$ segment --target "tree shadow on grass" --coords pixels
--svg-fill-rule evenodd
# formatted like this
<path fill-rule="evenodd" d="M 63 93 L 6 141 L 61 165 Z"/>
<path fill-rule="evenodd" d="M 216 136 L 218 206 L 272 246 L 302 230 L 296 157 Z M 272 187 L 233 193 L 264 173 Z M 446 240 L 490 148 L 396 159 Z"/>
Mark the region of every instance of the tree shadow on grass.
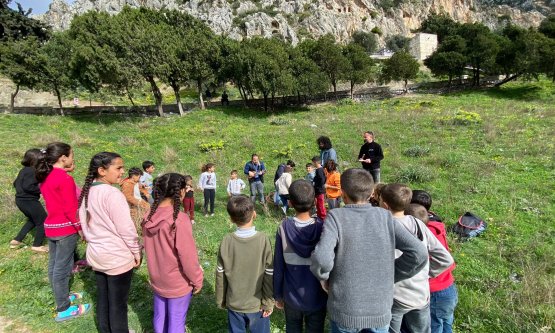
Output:
<path fill-rule="evenodd" d="M 490 97 L 503 99 L 507 99 L 523 101 L 541 100 L 545 98 L 545 90 L 547 89 L 540 86 L 529 84 L 522 85 L 503 87 L 494 87 L 481 90 L 467 90 L 450 94 L 453 96 L 462 96 L 480 94 Z"/>
<path fill-rule="evenodd" d="M 138 123 L 142 121 L 145 117 L 145 116 L 137 114 L 114 115 L 106 114 L 100 115 L 96 114 L 92 114 L 88 115 L 71 115 L 65 116 L 77 122 L 94 124 L 98 124 L 111 125 L 115 123 L 119 123 L 123 122 L 128 123 Z M 151 117 L 150 115 L 147 117 Z"/>
<path fill-rule="evenodd" d="M 274 116 L 286 115 L 291 114 L 303 112 L 309 112 L 310 110 L 307 106 L 291 107 L 283 107 L 276 108 L 272 110 L 264 111 L 263 107 L 250 107 L 246 108 L 243 106 L 227 106 L 225 107 L 216 107 L 213 109 L 222 111 L 225 115 L 234 117 L 238 117 L 250 119 L 265 119 Z"/>

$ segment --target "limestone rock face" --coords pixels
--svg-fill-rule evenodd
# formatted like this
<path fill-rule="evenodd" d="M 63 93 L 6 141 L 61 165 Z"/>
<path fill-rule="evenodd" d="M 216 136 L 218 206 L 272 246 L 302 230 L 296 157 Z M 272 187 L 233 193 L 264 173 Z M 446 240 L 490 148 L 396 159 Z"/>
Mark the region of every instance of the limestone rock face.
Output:
<path fill-rule="evenodd" d="M 382 32 L 381 38 L 398 34 L 412 36 L 412 31 L 418 28 L 429 14 L 435 12 L 445 12 L 458 22 L 481 22 L 493 29 L 509 19 L 515 24 L 526 27 L 537 26 L 548 15 L 555 12 L 555 0 L 402 0 L 398 6 L 384 6 L 384 0 L 211 0 L 77 0 L 69 6 L 64 0 L 55 0 L 51 3 L 49 11 L 39 17 L 57 30 L 67 29 L 73 17 L 91 10 L 105 11 L 111 14 L 117 14 L 126 5 L 133 7 L 145 6 L 158 9 L 177 9 L 188 13 L 204 21 L 218 34 L 224 34 L 236 39 L 248 38 L 257 35 L 266 37 L 279 36 L 295 44 L 308 36 L 317 37 L 330 33 L 334 35 L 338 41 L 347 41 L 355 30 L 368 31 L 377 28 Z"/>

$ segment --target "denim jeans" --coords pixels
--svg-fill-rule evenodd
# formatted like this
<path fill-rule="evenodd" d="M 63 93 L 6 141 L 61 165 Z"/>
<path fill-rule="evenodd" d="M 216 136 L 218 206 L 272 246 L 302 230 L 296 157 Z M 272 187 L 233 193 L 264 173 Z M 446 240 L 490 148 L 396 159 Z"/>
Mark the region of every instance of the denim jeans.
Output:
<path fill-rule="evenodd" d="M 48 276 L 54 295 L 58 312 L 64 311 L 70 306 L 69 295 L 69 282 L 74 262 L 74 252 L 79 238 L 78 234 L 74 234 L 60 238 L 59 237 L 48 239 L 49 249 Z"/>
<path fill-rule="evenodd" d="M 287 214 L 288 204 L 289 196 L 288 194 L 286 195 L 279 195 L 280 200 L 282 204 L 283 208 L 282 208 L 285 214 Z"/>
<path fill-rule="evenodd" d="M 265 204 L 264 197 L 264 185 L 265 184 L 260 181 L 254 181 L 250 183 L 250 188 L 251 200 L 254 202 L 256 202 L 257 195 L 258 196 L 260 203 L 264 205 Z"/>
<path fill-rule="evenodd" d="M 305 333 L 319 333 L 324 332 L 325 321 L 326 315 L 326 307 L 323 307 L 322 309 L 314 311 L 303 311 L 294 309 L 290 307 L 285 304 L 285 308 L 286 330 L 287 333 L 303 333 L 303 321 L 305 326 Z"/>
<path fill-rule="evenodd" d="M 379 328 L 347 328 L 340 325 L 332 320 L 330 320 L 330 328 L 331 328 L 330 332 L 333 333 L 384 333 L 388 333 L 388 330 L 389 326 L 387 326 Z"/>
<path fill-rule="evenodd" d="M 450 287 L 430 294 L 431 331 L 433 333 L 451 333 L 454 320 L 454 311 L 458 301 L 458 295 L 456 285 L 452 284 Z"/>
<path fill-rule="evenodd" d="M 431 332 L 430 323 L 430 308 L 429 304 L 421 309 L 408 310 L 401 307 L 394 301 L 392 308 L 392 320 L 391 318 L 389 333 L 401 333 L 401 323 L 408 332 L 429 333 Z"/>
<path fill-rule="evenodd" d="M 97 286 L 97 300 L 96 311 L 98 326 L 98 331 L 102 333 L 129 333 L 128 322 L 128 297 L 133 273 L 132 269 L 124 273 L 117 275 L 108 275 L 101 272 L 95 271 L 96 282 Z"/>
<path fill-rule="evenodd" d="M 373 178 L 375 184 L 380 182 L 380 170 L 379 168 L 377 169 L 369 170 L 369 171 Z"/>
<path fill-rule="evenodd" d="M 248 328 L 251 333 L 270 333 L 270 317 L 262 317 L 262 311 L 254 313 L 242 313 L 233 311 L 228 309 L 228 326 L 229 332 L 234 333 L 246 333 Z"/>
<path fill-rule="evenodd" d="M 215 193 L 215 189 L 204 189 L 204 210 L 205 214 L 214 214 L 214 209 Z M 209 212 L 208 207 L 210 207 L 210 211 Z"/>
<path fill-rule="evenodd" d="M 336 198 L 328 198 L 327 201 L 329 210 L 340 207 L 340 197 Z"/>

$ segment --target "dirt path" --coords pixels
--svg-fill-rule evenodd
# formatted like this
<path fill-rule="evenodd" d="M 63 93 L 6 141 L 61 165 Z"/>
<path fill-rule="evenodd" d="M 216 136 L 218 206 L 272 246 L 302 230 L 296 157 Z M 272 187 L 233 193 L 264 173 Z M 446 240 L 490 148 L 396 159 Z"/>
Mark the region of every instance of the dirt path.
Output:
<path fill-rule="evenodd" d="M 24 326 L 17 324 L 12 320 L 2 316 L 0 316 L 0 333 L 31 333 L 32 331 L 28 329 Z"/>

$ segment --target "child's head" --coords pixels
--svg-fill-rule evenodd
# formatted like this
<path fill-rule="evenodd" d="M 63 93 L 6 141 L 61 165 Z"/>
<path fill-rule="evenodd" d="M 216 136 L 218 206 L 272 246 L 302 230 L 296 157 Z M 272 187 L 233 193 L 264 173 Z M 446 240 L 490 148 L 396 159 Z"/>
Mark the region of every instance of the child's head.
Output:
<path fill-rule="evenodd" d="M 213 163 L 206 163 L 208 164 L 204 164 L 201 169 L 202 172 L 214 172 L 215 168 L 215 164 Z"/>
<path fill-rule="evenodd" d="M 312 173 L 314 170 L 314 165 L 311 163 L 307 163 L 306 165 L 306 169 L 307 173 Z"/>
<path fill-rule="evenodd" d="M 74 161 L 74 157 L 73 152 L 71 146 L 65 143 L 57 142 L 49 143 L 46 148 L 40 150 L 41 153 L 35 167 L 36 171 L 36 177 L 39 182 L 43 182 L 52 170 L 54 164 L 58 164 L 61 168 L 69 168 L 73 165 Z"/>
<path fill-rule="evenodd" d="M 359 168 L 353 168 L 345 171 L 340 178 L 343 199 L 347 202 L 356 204 L 367 203 L 372 193 L 374 184 L 371 174 L 366 170 Z"/>
<path fill-rule="evenodd" d="M 321 160 L 320 156 L 315 156 L 311 159 L 313 163 L 313 165 L 317 168 L 319 168 L 321 165 Z"/>
<path fill-rule="evenodd" d="M 286 165 L 286 167 L 284 169 L 284 173 L 291 173 L 293 171 L 293 167 L 292 167 L 288 165 Z"/>
<path fill-rule="evenodd" d="M 379 207 L 380 205 L 381 192 L 383 188 L 384 188 L 386 184 L 384 183 L 377 183 L 376 185 L 375 183 L 374 189 L 370 198 L 370 203 L 373 205 L 371 206 Z"/>
<path fill-rule="evenodd" d="M 146 173 L 151 174 L 154 172 L 155 168 L 154 162 L 146 160 L 148 161 L 144 161 L 142 164 L 143 169 Z"/>
<path fill-rule="evenodd" d="M 324 167 L 327 172 L 330 173 L 337 171 L 337 166 L 335 162 L 335 161 L 330 159 L 325 163 Z"/>
<path fill-rule="evenodd" d="M 404 212 L 410 203 L 412 196 L 412 192 L 410 188 L 403 184 L 393 183 L 385 186 L 384 187 L 381 192 L 381 206 L 394 212 Z"/>
<path fill-rule="evenodd" d="M 185 184 L 188 186 L 192 187 L 193 185 L 193 180 L 192 176 L 188 175 L 186 175 L 184 176 L 185 180 Z"/>
<path fill-rule="evenodd" d="M 151 207 L 148 217 L 143 222 L 143 224 L 150 220 L 158 208 L 161 202 L 166 199 L 171 199 L 173 206 L 173 217 L 174 223 L 171 228 L 175 228 L 175 221 L 177 218 L 181 205 L 181 201 L 185 194 L 186 181 L 185 176 L 177 173 L 167 173 L 157 178 L 153 186 L 153 193 L 154 201 Z"/>
<path fill-rule="evenodd" d="M 88 204 L 88 194 L 94 179 L 109 184 L 115 184 L 120 183 L 124 170 L 123 160 L 119 154 L 111 152 L 102 152 L 93 156 L 90 162 L 88 172 L 81 193 L 79 200 L 79 208 L 84 200 L 86 208 Z"/>
<path fill-rule="evenodd" d="M 289 167 L 293 168 L 297 165 L 291 160 L 289 160 L 286 162 L 286 166 L 291 166 Z"/>
<path fill-rule="evenodd" d="M 22 165 L 26 167 L 35 167 L 42 154 L 41 153 L 40 149 L 33 148 L 26 151 L 23 158 L 21 162 Z"/>
<path fill-rule="evenodd" d="M 429 218 L 427 210 L 423 205 L 411 203 L 407 208 L 405 211 L 406 216 L 407 215 L 411 215 L 418 219 L 427 224 L 429 222 Z"/>
<path fill-rule="evenodd" d="M 423 190 L 415 190 L 413 191 L 412 192 L 412 196 L 411 203 L 413 203 L 418 204 L 423 206 L 429 211 L 431 207 L 432 203 L 432 199 L 429 193 Z"/>
<path fill-rule="evenodd" d="M 227 211 L 230 216 L 232 222 L 239 227 L 243 226 L 251 222 L 255 218 L 256 214 L 254 209 L 254 205 L 252 201 L 249 197 L 242 195 L 238 196 L 234 196 L 229 199 L 227 206 Z"/>
<path fill-rule="evenodd" d="M 291 183 L 289 190 L 289 200 L 291 204 L 297 213 L 302 213 L 307 212 L 311 210 L 315 203 L 315 193 L 313 185 L 309 182 L 305 180 L 296 180 Z"/>
<path fill-rule="evenodd" d="M 236 170 L 232 170 L 230 174 L 231 179 L 237 179 L 238 177 L 238 171 Z"/>
<path fill-rule="evenodd" d="M 137 167 L 133 167 L 129 169 L 128 173 L 128 177 L 132 180 L 136 182 L 137 182 L 142 175 L 143 175 L 143 171 Z"/>

